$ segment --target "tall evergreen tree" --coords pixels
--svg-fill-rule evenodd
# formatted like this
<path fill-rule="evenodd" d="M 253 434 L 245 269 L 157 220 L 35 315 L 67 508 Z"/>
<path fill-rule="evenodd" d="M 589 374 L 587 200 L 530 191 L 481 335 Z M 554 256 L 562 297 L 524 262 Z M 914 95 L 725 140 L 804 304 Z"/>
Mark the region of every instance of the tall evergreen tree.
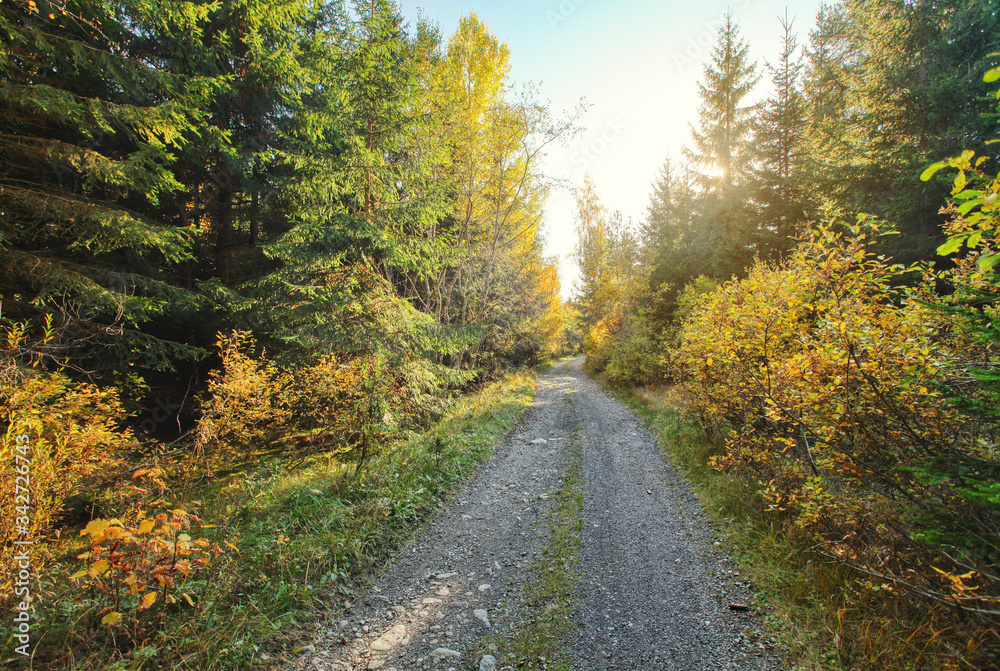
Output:
<path fill-rule="evenodd" d="M 432 57 L 434 39 L 423 26 L 417 33 L 421 43 L 408 39 L 396 4 L 376 0 L 358 3 L 350 13 L 337 6 L 323 6 L 320 23 L 313 23 L 307 55 L 315 73 L 307 96 L 297 100 L 287 128 L 279 135 L 285 148 L 281 157 L 292 173 L 285 180 L 282 203 L 289 225 L 263 247 L 267 257 L 275 267 L 253 285 L 258 310 L 268 331 L 305 353 L 335 351 L 359 354 L 389 353 L 397 366 L 428 351 L 454 350 L 456 337 L 446 338 L 430 316 L 421 313 L 399 293 L 405 290 L 407 278 L 424 276 L 436 268 L 434 250 L 439 238 L 426 235 L 445 209 L 443 190 L 434 184 L 427 147 L 419 145 L 417 127 L 423 122 L 414 103 L 420 59 Z M 468 345 L 468 334 L 457 338 L 459 345 Z"/>
<path fill-rule="evenodd" d="M 759 209 L 760 253 L 763 258 L 777 258 L 793 244 L 791 238 L 804 223 L 806 216 L 802 192 L 798 183 L 802 160 L 803 138 L 806 129 L 807 119 L 805 100 L 798 88 L 803 63 L 797 54 L 798 44 L 787 13 L 780 21 L 783 30 L 781 51 L 777 65 L 765 64 L 771 76 L 774 93 L 765 103 L 754 123 L 754 157 L 755 171 L 754 200 Z"/>
<path fill-rule="evenodd" d="M 700 234 L 711 246 L 707 265 L 712 275 L 727 277 L 742 270 L 759 250 L 759 238 L 749 206 L 747 193 L 752 172 L 752 124 L 759 107 L 746 101 L 759 79 L 755 63 L 749 62 L 749 47 L 740 35 L 738 26 L 730 12 L 718 31 L 717 43 L 704 70 L 704 81 L 700 86 L 701 101 L 698 128 L 691 127 L 693 147 L 684 149 L 685 156 L 692 165 L 703 194 L 699 215 L 704 230 Z"/>
<path fill-rule="evenodd" d="M 697 176 L 686 166 L 676 166 L 668 159 L 654 183 L 647 212 L 642 241 L 650 271 L 649 281 L 654 303 L 655 318 L 660 323 L 668 322 L 675 307 L 676 298 L 686 285 L 700 275 L 714 273 L 714 257 L 721 243 L 715 227 L 706 224 L 702 211 L 707 198 L 699 192 Z"/>
<path fill-rule="evenodd" d="M 947 188 L 942 183 L 914 184 L 913 177 L 935 156 L 956 154 L 964 147 L 980 148 L 988 137 L 988 121 L 981 116 L 987 108 L 981 97 L 979 79 L 987 67 L 989 54 L 1000 48 L 997 13 L 991 3 L 958 1 L 913 3 L 905 0 L 850 0 L 835 8 L 823 10 L 812 37 L 806 83 L 811 113 L 808 140 L 810 190 L 821 193 L 846 212 L 867 212 L 892 223 L 903 235 L 889 237 L 882 248 L 902 263 L 932 256 L 940 241 L 938 205 Z"/>
<path fill-rule="evenodd" d="M 702 104 L 698 112 L 698 128 L 692 127 L 693 148 L 686 151 L 686 157 L 696 166 L 702 169 L 701 181 L 705 190 L 725 200 L 732 196 L 734 188 L 743 184 L 749 175 L 751 167 L 751 125 L 758 106 L 746 103 L 746 99 L 759 79 L 755 64 L 749 61 L 749 46 L 742 38 L 732 14 L 728 13 L 717 35 L 717 42 L 704 69 L 704 82 L 699 85 Z"/>
<path fill-rule="evenodd" d="M 0 5 L 0 146 L 0 258 L 5 269 L 2 288 L 4 318 L 29 319 L 41 312 L 59 310 L 75 321 L 75 340 L 94 346 L 75 354 L 93 369 L 123 381 L 138 360 L 147 368 L 167 368 L 176 357 L 191 356 L 192 350 L 162 332 L 162 322 L 198 306 L 197 298 L 175 286 L 168 268 L 192 258 L 192 232 L 177 226 L 164 206 L 183 187 L 172 170 L 177 154 L 185 149 L 203 118 L 201 92 L 216 85 L 211 79 L 194 80 L 165 71 L 157 61 L 144 58 L 148 36 L 162 31 L 197 32 L 210 9 L 206 6 L 157 6 L 147 1 L 69 3 L 43 14 L 35 3 L 16 1 Z"/>

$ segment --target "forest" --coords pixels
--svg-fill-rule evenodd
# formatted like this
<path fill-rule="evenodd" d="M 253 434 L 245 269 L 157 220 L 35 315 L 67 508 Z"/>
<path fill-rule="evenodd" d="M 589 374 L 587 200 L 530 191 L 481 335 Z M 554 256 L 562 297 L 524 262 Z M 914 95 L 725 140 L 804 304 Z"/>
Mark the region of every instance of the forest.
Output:
<path fill-rule="evenodd" d="M 391 0 L 361 0 L 349 4 L 275 0 L 224 2 L 11 0 L 0 5 L 0 231 L 3 425 L 0 602 L 19 605 L 30 581 L 34 610 L 49 632 L 33 656 L 43 667 L 103 668 L 112 663 L 201 669 L 248 661 L 219 655 L 228 640 L 263 640 L 275 632 L 232 633 L 279 621 L 304 589 L 336 590 L 389 545 L 388 511 L 366 499 L 381 483 L 409 492 L 398 500 L 392 523 L 404 528 L 465 468 L 442 439 L 428 448 L 410 481 L 398 463 L 391 483 L 369 467 L 384 445 L 409 439 L 455 412 L 457 396 L 504 379 L 497 408 L 526 383 L 509 372 L 549 360 L 559 352 L 566 323 L 555 264 L 542 253 L 541 208 L 551 183 L 538 167 L 546 146 L 572 130 L 571 120 L 555 120 L 529 89 L 509 81 L 509 51 L 474 14 L 465 17 L 451 37 L 426 21 L 407 22 Z M 263 486 L 321 459 L 333 473 L 331 499 L 352 527 L 309 562 L 276 558 L 287 536 L 252 542 L 252 505 Z M 256 615 L 240 595 L 256 590 L 271 597 L 270 611 Z M 5 657 L 19 645 L 4 620 Z M 255 579 L 276 572 L 288 571 L 286 585 Z M 353 488 L 357 502 L 336 499 L 339 486 Z M 480 428 L 451 436 L 477 444 Z M 69 543 L 83 525 L 87 549 Z M 191 635 L 189 623 L 201 620 L 209 633 Z M 19 542 L 32 542 L 27 569 Z M 209 621 L 227 618 L 224 634 Z M 399 449 L 391 457 L 413 465 Z"/>
<path fill-rule="evenodd" d="M 698 429 L 680 457 L 702 471 L 722 474 L 732 491 L 714 500 L 786 538 L 787 561 L 796 556 L 831 616 L 820 625 L 836 635 L 835 668 L 993 668 L 1000 662 L 1000 501 L 997 429 L 1000 372 L 996 265 L 1000 261 L 997 162 L 990 152 L 998 137 L 1000 37 L 996 2 L 849 1 L 823 7 L 803 44 L 786 14 L 774 60 L 752 62 L 736 16 L 730 14 L 703 69 L 698 117 L 683 156 L 668 158 L 653 185 L 645 219 L 635 223 L 604 207 L 592 182 L 577 194 L 578 298 L 588 368 L 612 386 L 670 406 Z M 771 84 L 765 100 L 752 97 L 760 78 Z"/>
<path fill-rule="evenodd" d="M 509 48 L 473 13 L 449 36 L 423 17 L 408 21 L 393 0 L 312 1 L 6 0 L 0 4 L 0 331 L 0 437 L 0 601 L 6 613 L 31 612 L 32 669 L 236 669 L 260 663 L 262 650 L 296 647 L 309 623 L 308 610 L 344 597 L 481 462 L 531 401 L 534 368 L 582 350 L 588 371 L 617 394 L 667 408 L 651 425 L 672 433 L 693 479 L 719 478 L 708 503 L 767 532 L 825 612 L 797 642 L 805 650 L 821 635 L 834 642 L 801 668 L 979 669 L 1000 666 L 1000 338 L 998 334 L 1000 181 L 991 145 L 1000 141 L 1000 5 L 991 0 L 848 0 L 823 7 L 805 32 L 785 14 L 771 61 L 753 62 L 736 15 L 730 12 L 703 67 L 698 115 L 683 155 L 668 157 L 653 182 L 645 218 L 633 222 L 606 207 L 591 179 L 575 190 L 578 275 L 571 300 L 562 300 L 556 259 L 544 253 L 546 197 L 561 184 L 542 169 L 547 149 L 580 131 L 575 117 L 556 117 L 532 87 L 511 81 Z M 27 656 L 28 631 L 12 616 L 0 624 L 4 664 Z"/>

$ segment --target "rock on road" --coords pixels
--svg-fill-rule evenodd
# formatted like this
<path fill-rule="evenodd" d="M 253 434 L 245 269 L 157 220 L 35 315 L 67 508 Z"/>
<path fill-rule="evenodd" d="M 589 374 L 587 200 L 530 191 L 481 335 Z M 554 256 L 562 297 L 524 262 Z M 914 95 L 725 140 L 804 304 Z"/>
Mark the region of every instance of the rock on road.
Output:
<path fill-rule="evenodd" d="M 729 603 L 747 603 L 749 594 L 718 542 L 691 490 L 666 463 L 654 437 L 628 409 L 607 395 L 582 371 L 580 359 L 573 359 L 540 376 L 533 405 L 455 502 L 400 551 L 394 564 L 379 578 L 370 592 L 356 603 L 299 658 L 296 668 L 320 671 L 374 669 L 397 671 L 504 668 L 503 644 L 533 612 L 523 604 L 530 568 L 549 541 L 553 493 L 565 483 L 571 449 L 582 464 L 581 546 L 575 611 L 570 615 L 575 627 L 562 652 L 573 670 L 639 670 L 780 669 L 782 664 L 770 653 L 751 613 L 730 610 Z M 482 652 L 494 652 L 500 661 L 481 659 Z"/>

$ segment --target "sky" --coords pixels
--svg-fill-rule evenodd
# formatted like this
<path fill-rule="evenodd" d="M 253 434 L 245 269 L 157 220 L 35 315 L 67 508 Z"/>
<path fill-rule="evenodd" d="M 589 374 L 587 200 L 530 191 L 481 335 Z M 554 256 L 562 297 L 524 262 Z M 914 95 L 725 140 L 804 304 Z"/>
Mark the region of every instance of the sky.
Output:
<path fill-rule="evenodd" d="M 563 179 L 568 186 L 552 191 L 544 211 L 545 254 L 558 259 L 563 298 L 570 296 L 577 271 L 571 257 L 575 240 L 573 187 L 579 187 L 589 174 L 605 207 L 639 223 L 644 217 L 653 183 L 667 156 L 680 158 L 681 147 L 690 141 L 690 124 L 696 123 L 699 104 L 698 85 L 716 38 L 717 29 L 728 8 L 732 11 L 760 71 L 766 61 L 777 61 L 782 31 L 778 20 L 787 10 L 801 43 L 806 43 L 820 0 L 507 0 L 502 3 L 470 0 L 400 0 L 403 16 L 414 25 L 420 10 L 428 20 L 438 23 L 446 40 L 453 33 L 461 16 L 475 12 L 511 50 L 510 76 L 513 83 L 537 85 L 539 99 L 549 102 L 553 118 L 568 117 L 583 99 L 590 106 L 578 122 L 584 129 L 565 146 L 551 145 L 542 168 L 548 176 Z M 765 99 L 771 90 L 766 74 L 754 93 L 755 99 Z"/>

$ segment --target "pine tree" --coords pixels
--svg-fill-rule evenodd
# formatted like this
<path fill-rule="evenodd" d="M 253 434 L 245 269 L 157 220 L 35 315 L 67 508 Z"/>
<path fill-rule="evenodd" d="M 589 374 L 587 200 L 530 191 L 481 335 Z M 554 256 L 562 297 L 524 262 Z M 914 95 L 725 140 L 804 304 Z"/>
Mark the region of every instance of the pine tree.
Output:
<path fill-rule="evenodd" d="M 700 275 L 714 275 L 727 269 L 718 267 L 720 260 L 719 252 L 724 242 L 717 227 L 711 225 L 704 208 L 713 206 L 713 201 L 698 190 L 698 177 L 686 166 L 676 167 L 668 161 L 653 186 L 647 213 L 646 232 L 643 239 L 644 258 L 651 258 L 649 282 L 654 301 L 651 305 L 657 323 L 666 323 L 671 320 L 678 296 L 685 286 Z"/>
<path fill-rule="evenodd" d="M 646 210 L 646 215 L 641 228 L 641 236 L 643 248 L 650 251 L 655 256 L 656 252 L 661 246 L 666 245 L 672 229 L 675 223 L 674 200 L 674 189 L 676 178 L 676 168 L 668 155 L 660 169 L 656 179 L 652 184 L 652 190 L 649 203 Z"/>
<path fill-rule="evenodd" d="M 775 94 L 767 100 L 754 124 L 754 139 L 755 175 L 754 198 L 759 211 L 760 253 L 763 258 L 775 258 L 791 247 L 792 237 L 805 222 L 803 198 L 798 182 L 802 159 L 802 145 L 807 121 L 805 99 L 797 87 L 803 65 L 797 53 L 798 43 L 787 14 L 780 20 L 783 31 L 782 48 L 777 65 L 767 64 Z"/>
<path fill-rule="evenodd" d="M 273 266 L 263 262 L 260 245 L 289 229 L 288 190 L 324 138 L 315 127 L 329 124 L 329 118 L 318 118 L 314 110 L 330 94 L 323 90 L 322 71 L 330 61 L 332 10 L 301 0 L 230 0 L 212 7 L 200 31 L 160 31 L 149 44 L 149 56 L 177 75 L 218 82 L 202 96 L 203 123 L 195 130 L 175 170 L 185 189 L 173 204 L 183 224 L 199 231 L 196 262 L 183 268 L 186 283 L 213 282 L 216 292 L 229 293 L 229 300 L 240 302 L 232 292 L 245 282 L 258 278 Z"/>
<path fill-rule="evenodd" d="M 987 66 L 988 56 L 1000 46 L 997 13 L 990 3 L 970 3 L 959 0 L 914 3 L 903 0 L 853 0 L 821 12 L 817 29 L 812 33 L 806 82 L 811 117 L 807 139 L 809 191 L 821 193 L 844 211 L 870 213 L 893 224 L 902 235 L 886 238 L 881 250 L 903 263 L 930 258 L 940 241 L 938 204 L 948 188 L 942 183 L 917 184 L 912 177 L 936 156 L 958 153 L 963 147 L 981 147 L 989 136 L 985 102 L 980 99 L 978 78 Z"/>
<path fill-rule="evenodd" d="M 759 106 L 745 102 L 759 78 L 754 63 L 749 62 L 749 47 L 741 37 L 731 14 L 727 14 L 725 22 L 718 31 L 717 43 L 704 70 L 704 82 L 700 86 L 699 128 L 691 128 L 693 147 L 684 149 L 684 155 L 692 165 L 703 194 L 698 209 L 699 238 L 709 245 L 704 263 L 712 276 L 727 277 L 744 269 L 759 251 L 760 242 L 749 205 L 749 182 L 752 175 L 751 125 Z"/>
<path fill-rule="evenodd" d="M 162 216 L 163 204 L 183 187 L 171 170 L 177 153 L 183 149 L 201 118 L 194 89 L 207 85 L 171 75 L 141 56 L 146 32 L 161 26 L 177 31 L 192 30 L 205 18 L 206 8 L 158 7 L 154 25 L 152 2 L 141 1 L 53 5 L 43 14 L 34 2 L 14 1 L 0 5 L 0 39 L 3 43 L 0 74 L 0 253 L 4 268 L 3 317 L 21 320 L 56 310 L 73 321 L 76 340 L 91 346 L 76 354 L 82 364 L 121 380 L 130 374 L 129 365 L 139 361 L 147 368 L 168 368 L 172 360 L 193 355 L 192 349 L 167 337 L 152 337 L 148 324 L 198 308 L 198 298 L 176 287 L 165 269 L 192 258 L 192 235 Z"/>
<path fill-rule="evenodd" d="M 289 119 L 270 130 L 276 139 L 275 164 L 280 167 L 277 197 L 287 223 L 261 245 L 270 269 L 248 285 L 261 326 L 302 355 L 334 351 L 359 355 L 390 351 L 407 357 L 424 347 L 430 321 L 397 296 L 393 282 L 400 269 L 411 270 L 424 261 L 408 242 L 407 227 L 419 206 L 411 195 L 421 175 L 405 145 L 412 122 L 407 108 L 416 65 L 397 8 L 390 2 L 358 3 L 352 16 L 337 5 L 322 6 L 312 19 L 301 53 L 305 94 L 291 100 Z"/>
<path fill-rule="evenodd" d="M 757 105 L 745 105 L 745 100 L 759 80 L 754 63 L 749 62 L 749 47 L 739 34 L 739 28 L 730 12 L 718 32 L 716 45 L 704 70 L 704 83 L 699 85 L 702 104 L 699 110 L 699 127 L 691 129 L 694 145 L 693 149 L 686 151 L 686 157 L 696 166 L 704 170 L 700 177 L 704 189 L 725 200 L 732 196 L 734 188 L 745 183 L 751 168 L 750 132 Z"/>

